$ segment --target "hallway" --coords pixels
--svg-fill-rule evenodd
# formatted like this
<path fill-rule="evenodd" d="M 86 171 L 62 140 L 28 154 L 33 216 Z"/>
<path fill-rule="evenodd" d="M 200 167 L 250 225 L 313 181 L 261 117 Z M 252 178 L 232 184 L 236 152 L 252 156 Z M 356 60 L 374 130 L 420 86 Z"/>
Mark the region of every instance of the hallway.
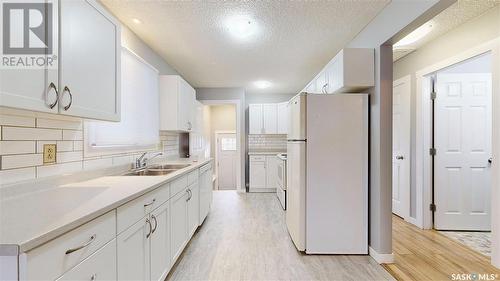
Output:
<path fill-rule="evenodd" d="M 496 274 L 495 280 L 500 277 L 500 270 L 494 268 L 490 263 L 490 259 L 466 246 L 455 241 L 434 230 L 422 230 L 406 222 L 397 216 L 393 216 L 393 250 L 395 258 L 395 263 L 384 265 L 385 268 L 399 280 L 452 280 L 452 274 Z"/>
<path fill-rule="evenodd" d="M 169 275 L 167 280 L 198 280 L 202 279 L 235 280 L 274 280 L 279 279 L 312 280 L 393 280 L 389 274 L 369 256 L 308 256 L 297 252 L 287 232 L 284 213 L 274 193 L 239 193 L 232 191 L 216 191 L 214 195 L 214 199 L 212 209 L 203 225 L 202 225 Z"/>

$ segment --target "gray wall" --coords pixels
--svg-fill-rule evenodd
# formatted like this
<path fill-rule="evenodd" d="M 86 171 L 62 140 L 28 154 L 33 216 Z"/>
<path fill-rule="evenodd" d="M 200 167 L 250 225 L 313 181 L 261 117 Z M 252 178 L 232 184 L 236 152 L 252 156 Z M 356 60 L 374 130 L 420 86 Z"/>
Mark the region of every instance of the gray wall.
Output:
<path fill-rule="evenodd" d="M 370 233 L 369 238 L 370 248 L 380 254 L 392 254 L 392 248 L 392 83 L 393 79 L 392 68 L 392 51 L 391 42 L 396 42 L 417 27 L 430 19 L 454 2 L 450 0 L 408 1 L 394 0 L 357 35 L 347 47 L 362 47 L 375 49 L 375 86 L 370 92 L 370 177 L 369 181 L 370 197 Z"/>
<path fill-rule="evenodd" d="M 408 75 L 411 76 L 411 150 L 411 172 L 416 170 L 415 156 L 416 152 L 416 102 L 417 98 L 416 87 L 416 72 L 426 67 L 453 56 L 486 42 L 500 37 L 500 6 L 496 6 L 482 15 L 471 20 L 461 25 L 428 43 L 419 49 L 394 63 L 394 81 Z M 412 172 L 410 190 L 411 198 L 410 207 L 411 205 L 410 216 L 415 218 L 416 214 L 416 174 Z"/>

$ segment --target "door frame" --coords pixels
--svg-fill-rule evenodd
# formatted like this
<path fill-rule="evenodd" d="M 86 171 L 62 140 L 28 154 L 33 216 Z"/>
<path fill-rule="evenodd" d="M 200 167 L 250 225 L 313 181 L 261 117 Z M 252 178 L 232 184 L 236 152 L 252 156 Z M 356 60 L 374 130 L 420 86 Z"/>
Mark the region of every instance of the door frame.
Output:
<path fill-rule="evenodd" d="M 500 159 L 500 111 L 497 109 L 500 108 L 500 37 L 467 50 L 459 54 L 422 69 L 416 72 L 416 150 L 415 158 L 416 162 L 415 168 L 416 178 L 416 209 L 417 209 L 415 221 L 417 226 L 423 229 L 432 229 L 433 225 L 432 218 L 432 212 L 429 207 L 432 202 L 432 158 L 428 151 L 431 146 L 432 136 L 431 101 L 430 93 L 431 91 L 431 79 L 428 75 L 444 68 L 485 53 L 491 52 L 492 56 L 492 149 L 493 159 Z M 494 266 L 500 267 L 500 238 L 496 234 L 500 232 L 500 166 L 493 161 L 491 167 L 492 171 L 491 186 L 491 216 L 492 250 L 491 261 Z"/>
<path fill-rule="evenodd" d="M 218 149 L 218 144 L 217 142 L 219 133 L 220 134 L 234 134 L 236 135 L 236 139 L 238 139 L 237 132 L 234 130 L 217 130 L 214 132 L 215 146 L 215 152 L 214 150 L 215 156 L 215 172 L 216 178 L 215 185 L 217 188 L 217 190 L 221 190 L 219 188 L 219 169 L 218 160 L 219 156 Z M 236 169 L 236 189 L 238 189 L 238 173 Z M 236 159 L 238 162 L 239 149 L 237 144 L 236 153 Z"/>
<path fill-rule="evenodd" d="M 411 75 L 407 75 L 398 79 L 393 82 L 393 89 L 395 85 L 407 83 L 409 88 L 408 97 L 408 103 L 405 107 L 408 111 L 409 116 L 408 121 L 408 135 L 409 139 L 408 150 L 408 155 L 404 156 L 408 158 L 408 190 L 403 194 L 403 198 L 402 202 L 405 206 L 402 216 L 405 221 L 412 221 L 411 214 L 410 206 L 411 186 L 411 174 L 412 176 L 411 165 L 412 160 L 411 153 L 411 85 Z"/>
<path fill-rule="evenodd" d="M 242 149 L 245 145 L 246 140 L 244 138 L 245 136 L 241 134 L 244 130 L 244 124 L 242 127 L 242 118 L 245 118 L 242 115 L 241 110 L 243 106 L 241 100 L 235 99 L 237 100 L 197 100 L 205 105 L 224 105 L 231 104 L 235 105 L 236 109 L 236 126 L 237 148 L 237 161 L 239 164 L 239 169 L 237 169 L 236 177 L 236 188 L 237 192 L 245 193 L 246 191 L 245 184 L 241 182 L 245 177 L 245 165 L 244 161 L 245 157 L 241 154 L 244 152 Z M 217 177 L 215 181 L 218 181 Z"/>

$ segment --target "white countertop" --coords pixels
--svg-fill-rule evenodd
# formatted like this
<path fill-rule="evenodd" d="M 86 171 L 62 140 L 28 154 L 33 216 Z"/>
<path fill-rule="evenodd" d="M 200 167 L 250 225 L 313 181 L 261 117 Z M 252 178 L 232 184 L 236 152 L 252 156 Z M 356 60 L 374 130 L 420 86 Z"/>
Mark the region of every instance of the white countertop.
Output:
<path fill-rule="evenodd" d="M 164 176 L 106 176 L 74 183 L 59 185 L 46 189 L 24 193 L 4 198 L 0 202 L 0 247 L 10 245 L 19 247 L 19 252 L 26 252 L 93 219 L 110 211 L 125 203 L 134 199 L 176 178 L 209 162 L 211 159 L 195 161 L 188 167 Z"/>

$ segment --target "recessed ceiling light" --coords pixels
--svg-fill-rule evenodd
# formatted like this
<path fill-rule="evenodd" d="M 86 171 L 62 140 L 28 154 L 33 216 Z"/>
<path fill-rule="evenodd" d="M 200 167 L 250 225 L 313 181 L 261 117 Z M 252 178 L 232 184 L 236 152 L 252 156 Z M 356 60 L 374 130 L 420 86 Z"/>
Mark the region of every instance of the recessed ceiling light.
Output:
<path fill-rule="evenodd" d="M 425 36 L 432 30 L 433 26 L 432 22 L 429 22 L 421 26 L 393 45 L 393 48 L 397 49 L 398 48 L 410 45 L 416 42 L 421 39 Z"/>
<path fill-rule="evenodd" d="M 255 81 L 254 84 L 257 88 L 262 89 L 268 88 L 272 85 L 271 82 L 264 80 L 257 80 L 259 81 Z"/>
<path fill-rule="evenodd" d="M 244 40 L 249 38 L 256 34 L 258 30 L 258 26 L 254 20 L 249 16 L 243 15 L 234 16 L 229 18 L 225 21 L 225 26 L 230 34 L 237 39 Z"/>
<path fill-rule="evenodd" d="M 136 24 L 141 24 L 142 22 L 142 21 L 136 18 L 133 18 L 132 21 Z"/>

